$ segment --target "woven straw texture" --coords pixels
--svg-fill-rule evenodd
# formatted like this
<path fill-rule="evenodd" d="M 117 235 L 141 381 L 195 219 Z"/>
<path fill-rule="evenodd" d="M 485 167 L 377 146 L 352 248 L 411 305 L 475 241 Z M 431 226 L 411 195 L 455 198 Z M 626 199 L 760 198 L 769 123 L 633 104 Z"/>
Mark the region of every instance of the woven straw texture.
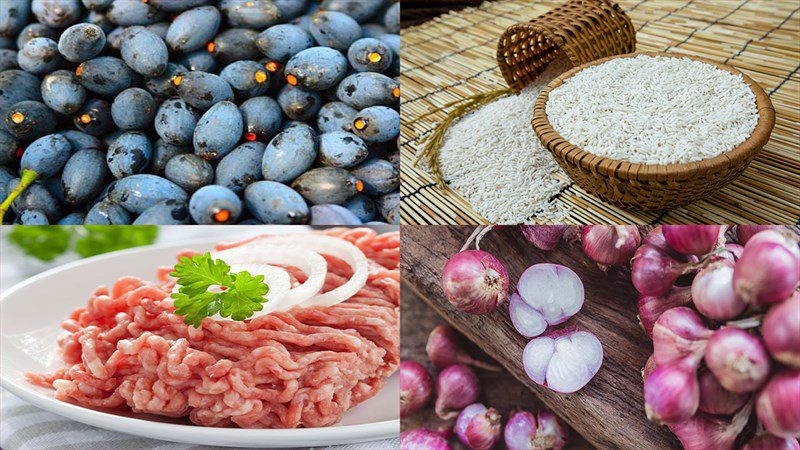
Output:
<path fill-rule="evenodd" d="M 707 198 L 670 211 L 650 212 L 639 209 L 627 209 L 605 203 L 564 176 L 564 190 L 550 200 L 559 207 L 570 208 L 567 223 L 795 223 L 800 221 L 800 79 L 800 7 L 795 0 L 622 0 L 617 2 L 631 20 L 636 34 L 636 50 L 642 52 L 670 52 L 712 59 L 743 71 L 764 88 L 775 109 L 775 125 L 770 140 L 738 179 Z M 487 223 L 456 191 L 436 189 L 434 180 L 421 168 L 412 167 L 420 142 L 447 112 L 439 112 L 412 125 L 406 123 L 433 109 L 468 96 L 509 86 L 496 63 L 498 38 L 510 27 L 526 19 L 531 20 L 563 4 L 560 0 L 510 0 L 488 3 L 479 8 L 467 9 L 403 31 L 402 100 L 403 125 L 400 139 L 403 175 L 401 212 L 403 224 L 466 224 Z"/>

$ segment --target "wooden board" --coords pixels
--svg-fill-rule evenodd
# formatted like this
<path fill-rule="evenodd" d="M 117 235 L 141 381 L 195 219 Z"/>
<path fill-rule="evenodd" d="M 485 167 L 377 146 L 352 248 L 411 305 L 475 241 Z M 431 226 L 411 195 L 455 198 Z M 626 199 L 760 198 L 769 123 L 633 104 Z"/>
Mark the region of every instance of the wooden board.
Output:
<path fill-rule="evenodd" d="M 668 223 L 800 223 L 800 63 L 800 4 L 794 0 L 618 0 L 619 4 L 629 15 L 637 32 L 637 51 L 668 51 L 708 58 L 733 66 L 747 74 L 763 87 L 776 109 L 776 123 L 769 142 L 739 178 L 707 199 L 663 213 L 628 210 L 607 204 L 578 187 L 565 174 L 559 175 L 563 190 L 549 201 L 559 209 L 568 210 L 567 223 L 628 223 L 645 224 Z M 468 8 L 402 31 L 403 46 L 401 78 L 402 90 L 401 104 L 403 120 L 400 140 L 402 172 L 401 200 L 401 220 L 403 224 L 477 224 L 488 223 L 459 192 L 452 189 L 439 190 L 424 168 L 412 166 L 423 146 L 422 141 L 447 111 L 436 113 L 413 124 L 414 119 L 448 103 L 472 95 L 506 87 L 495 60 L 497 39 L 508 26 L 532 19 L 562 4 L 564 0 L 508 0 L 484 3 L 480 8 Z"/>
<path fill-rule="evenodd" d="M 401 285 L 401 309 L 402 313 L 401 330 L 401 360 L 414 360 L 425 366 L 433 374 L 437 374 L 438 370 L 428 361 L 425 348 L 428 336 L 434 327 L 446 323 L 441 317 L 406 285 Z M 498 410 L 502 414 L 504 423 L 515 408 L 520 408 L 534 413 L 543 406 L 542 402 L 523 384 L 506 371 L 498 372 L 483 370 L 476 370 L 481 386 L 481 396 L 479 401 Z M 438 418 L 433 410 L 433 399 L 428 406 L 411 417 L 402 419 L 401 431 L 417 428 L 436 429 L 453 426 L 452 421 L 445 421 Z M 570 432 L 565 450 L 589 450 L 593 448 L 581 435 L 575 432 Z M 480 360 L 488 362 L 493 360 L 479 348 L 465 339 L 464 344 L 469 354 Z M 466 449 L 454 438 L 450 442 L 454 450 Z"/>
<path fill-rule="evenodd" d="M 643 404 L 641 369 L 652 350 L 652 345 L 639 327 L 636 317 L 636 293 L 630 282 L 629 269 L 613 268 L 606 274 L 585 257 L 579 245 L 564 243 L 550 253 L 541 252 L 526 242 L 516 227 L 493 230 L 481 241 L 481 248 L 501 259 L 510 277 L 512 291 L 521 273 L 532 264 L 546 262 L 562 264 L 574 270 L 584 283 L 586 298 L 582 310 L 566 323 L 594 333 L 603 344 L 604 362 L 599 372 L 583 389 L 573 394 L 559 394 L 536 384 L 527 377 L 521 363 L 521 355 L 527 340 L 515 331 L 508 316 L 507 304 L 502 305 L 496 312 L 483 316 L 470 315 L 457 310 L 444 299 L 441 284 L 441 271 L 448 258 L 459 251 L 474 227 L 404 226 L 402 236 L 401 275 L 405 287 L 412 290 L 444 318 L 487 353 L 491 355 L 545 404 L 563 418 L 592 444 L 599 448 L 632 449 L 680 448 L 678 442 L 666 428 L 657 426 L 646 419 Z M 403 322 L 408 321 L 404 313 Z"/>

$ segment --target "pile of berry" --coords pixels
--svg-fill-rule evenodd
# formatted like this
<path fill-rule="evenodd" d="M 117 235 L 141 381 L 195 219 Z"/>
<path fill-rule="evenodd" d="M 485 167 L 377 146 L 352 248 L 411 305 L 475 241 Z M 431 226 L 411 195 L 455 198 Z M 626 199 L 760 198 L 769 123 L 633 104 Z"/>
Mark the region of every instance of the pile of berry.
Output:
<path fill-rule="evenodd" d="M 374 222 L 399 223 L 399 155 L 396 147 L 399 130 L 399 3 L 389 0 L 51 0 L 0 0 L 0 211 L 3 223 L 40 224 L 248 224 L 267 223 L 356 224 Z"/>

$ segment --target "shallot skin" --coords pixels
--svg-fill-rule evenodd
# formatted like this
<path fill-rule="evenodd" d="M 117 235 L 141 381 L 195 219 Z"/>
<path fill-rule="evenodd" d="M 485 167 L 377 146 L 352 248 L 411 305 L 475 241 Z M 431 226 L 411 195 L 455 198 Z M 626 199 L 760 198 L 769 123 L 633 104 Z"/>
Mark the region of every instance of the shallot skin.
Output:
<path fill-rule="evenodd" d="M 766 346 L 773 358 L 783 363 L 796 368 L 800 368 L 800 292 L 795 292 L 792 297 L 779 304 L 772 307 L 765 316 L 761 329 L 763 338 Z"/>
<path fill-rule="evenodd" d="M 784 228 L 783 226 L 779 225 L 761 225 L 741 224 L 736 226 L 736 234 L 740 244 L 745 245 L 750 239 L 753 236 L 764 230 L 780 230 Z"/>
<path fill-rule="evenodd" d="M 478 403 L 474 403 L 463 409 L 458 418 L 454 429 L 460 441 L 472 450 L 489 450 L 494 448 L 499 440 L 501 432 L 501 418 L 499 413 L 493 408 L 487 408 L 482 404 Z"/>
<path fill-rule="evenodd" d="M 504 432 L 505 444 L 509 450 L 538 450 L 551 449 L 560 450 L 566 445 L 568 433 L 556 415 L 549 410 L 541 409 L 538 414 L 538 425 L 537 418 L 531 412 L 521 410 L 513 412 L 506 425 Z"/>
<path fill-rule="evenodd" d="M 635 225 L 620 226 L 602 225 L 588 225 L 583 227 L 581 234 L 581 244 L 585 254 L 594 261 L 604 266 L 610 266 L 628 263 L 641 243 L 641 238 L 638 229 Z"/>
<path fill-rule="evenodd" d="M 691 291 L 694 304 L 698 311 L 706 317 L 718 321 L 726 321 L 735 318 L 745 310 L 747 304 L 739 299 L 733 287 L 734 264 L 726 259 L 711 263 L 708 267 L 704 268 L 693 280 Z"/>
<path fill-rule="evenodd" d="M 712 336 L 713 332 L 707 328 L 698 314 L 690 308 L 682 306 L 670 309 L 662 314 L 656 322 L 653 331 L 654 358 L 656 363 L 660 365 L 670 363 L 690 355 L 701 355 L 705 348 L 707 340 Z"/>
<path fill-rule="evenodd" d="M 739 394 L 728 391 L 721 386 L 712 372 L 706 370 L 702 370 L 698 377 L 700 392 L 700 399 L 699 410 L 712 415 L 732 415 L 747 403 L 750 396 L 749 394 Z"/>
<path fill-rule="evenodd" d="M 672 257 L 669 252 L 653 245 L 646 244 L 641 246 L 637 249 L 631 262 L 631 277 L 633 285 L 641 295 L 660 296 L 669 292 L 677 279 L 691 267 L 686 263 L 682 263 Z"/>
<path fill-rule="evenodd" d="M 451 365 L 459 364 L 470 365 L 486 370 L 497 371 L 502 370 L 498 367 L 475 359 L 466 353 L 461 345 L 459 336 L 453 328 L 445 325 L 440 325 L 433 329 L 429 336 L 426 346 L 426 352 L 431 363 L 435 366 L 441 368 L 445 368 Z"/>
<path fill-rule="evenodd" d="M 653 338 L 653 329 L 656 322 L 663 313 L 675 307 L 684 306 L 691 302 L 691 287 L 685 286 L 675 286 L 666 294 L 658 297 L 654 296 L 640 295 L 638 301 L 638 316 L 641 326 L 649 338 Z"/>
<path fill-rule="evenodd" d="M 674 250 L 684 254 L 691 255 L 702 256 L 714 250 L 719 244 L 724 243 L 722 236 L 727 227 L 720 225 L 663 225 L 663 231 L 664 237 L 668 245 Z"/>
<path fill-rule="evenodd" d="M 446 297 L 451 304 L 462 311 L 473 314 L 486 314 L 494 311 L 508 297 L 509 279 L 506 270 L 500 261 L 489 253 L 479 250 L 466 250 L 458 253 L 449 259 L 443 270 L 442 281 L 443 289 Z"/>
<path fill-rule="evenodd" d="M 470 367 L 463 365 L 454 365 L 448 367 L 441 372 L 438 377 L 436 386 L 437 390 L 437 397 L 435 405 L 435 411 L 438 416 L 446 420 L 454 418 L 458 416 L 461 409 L 477 401 L 480 394 L 480 386 L 479 381 L 475 373 Z"/>
<path fill-rule="evenodd" d="M 796 438 L 781 438 L 764 433 L 755 437 L 741 448 L 744 450 L 800 450 L 800 445 Z"/>
<path fill-rule="evenodd" d="M 790 296 L 800 283 L 800 259 L 788 248 L 784 245 L 772 242 L 753 242 L 759 235 L 755 235 L 745 249 L 742 256 L 736 264 L 733 277 L 734 288 L 738 296 L 745 302 L 759 306 L 764 306 L 781 302 Z"/>
<path fill-rule="evenodd" d="M 740 329 L 731 327 L 724 327 L 714 332 L 710 339 L 706 348 L 704 358 L 706 365 L 723 387 L 731 392 L 742 393 L 752 392 L 758 388 L 767 380 L 771 368 L 770 359 L 760 338 Z"/>
<path fill-rule="evenodd" d="M 420 364 L 414 361 L 401 361 L 400 366 L 400 387 L 401 391 L 400 400 L 400 404 L 401 418 L 409 417 L 417 412 L 425 406 L 429 401 L 431 397 L 433 388 L 433 381 L 429 372 Z"/>
<path fill-rule="evenodd" d="M 423 429 L 413 429 L 401 433 L 400 438 L 400 450 L 451 450 L 450 445 L 444 437 L 434 431 Z"/>
<path fill-rule="evenodd" d="M 648 419 L 659 424 L 675 424 L 686 421 L 695 414 L 699 406 L 700 391 L 696 373 L 698 362 L 691 355 L 683 359 L 656 367 L 647 377 L 644 384 L 645 410 Z"/>
<path fill-rule="evenodd" d="M 544 251 L 548 251 L 554 249 L 561 240 L 564 234 L 569 227 L 568 225 L 520 225 L 520 229 L 527 241 L 534 245 L 537 248 Z"/>
<path fill-rule="evenodd" d="M 786 369 L 772 376 L 756 397 L 756 412 L 760 423 L 772 435 L 785 438 L 800 437 L 800 408 L 797 401 L 800 397 L 800 369 Z"/>

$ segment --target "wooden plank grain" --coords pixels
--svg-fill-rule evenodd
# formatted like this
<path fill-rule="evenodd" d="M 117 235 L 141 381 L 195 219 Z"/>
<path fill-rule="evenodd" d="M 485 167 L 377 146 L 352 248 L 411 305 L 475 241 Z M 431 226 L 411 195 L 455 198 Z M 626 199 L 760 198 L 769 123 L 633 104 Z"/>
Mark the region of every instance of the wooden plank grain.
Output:
<path fill-rule="evenodd" d="M 448 258 L 458 251 L 474 227 L 438 226 L 406 226 L 401 236 L 401 275 L 403 282 L 438 313 L 483 350 L 494 358 L 593 445 L 599 448 L 633 449 L 680 448 L 678 442 L 666 428 L 657 426 L 646 419 L 643 408 L 641 369 L 652 350 L 652 346 L 638 326 L 635 303 L 637 296 L 631 284 L 629 270 L 616 268 L 605 273 L 587 259 L 577 244 L 562 243 L 557 249 L 548 253 L 541 252 L 526 242 L 516 226 L 492 231 L 481 243 L 481 248 L 498 257 L 503 263 L 510 276 L 512 291 L 521 273 L 532 264 L 546 262 L 562 264 L 574 270 L 584 283 L 586 298 L 582 311 L 564 324 L 594 333 L 603 344 L 604 362 L 598 374 L 581 390 L 573 394 L 559 394 L 536 384 L 527 377 L 521 363 L 522 352 L 527 341 L 515 331 L 508 316 L 507 304 L 502 305 L 496 312 L 481 317 L 456 311 L 444 298 L 440 283 L 441 271 Z"/>

